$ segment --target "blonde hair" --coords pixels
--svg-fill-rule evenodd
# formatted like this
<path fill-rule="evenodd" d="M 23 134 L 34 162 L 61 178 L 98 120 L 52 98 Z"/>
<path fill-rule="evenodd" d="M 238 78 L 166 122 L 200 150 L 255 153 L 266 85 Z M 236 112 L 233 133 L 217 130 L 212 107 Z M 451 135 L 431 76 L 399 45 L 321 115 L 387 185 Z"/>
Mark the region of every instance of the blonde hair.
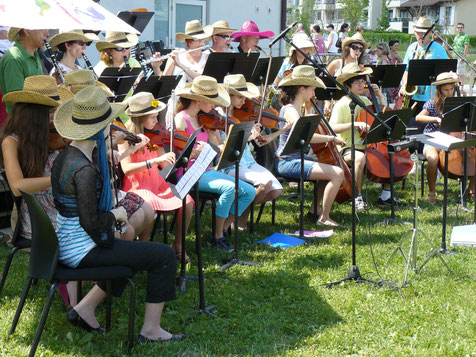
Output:
<path fill-rule="evenodd" d="M 112 53 L 113 49 L 109 48 L 107 49 L 105 49 L 100 52 L 100 60 L 108 66 L 112 66 L 113 64 Z"/>
<path fill-rule="evenodd" d="M 130 120 L 125 123 L 126 129 L 135 134 L 144 134 L 144 128 L 143 124 L 148 117 L 148 114 L 134 117 L 130 117 Z"/>

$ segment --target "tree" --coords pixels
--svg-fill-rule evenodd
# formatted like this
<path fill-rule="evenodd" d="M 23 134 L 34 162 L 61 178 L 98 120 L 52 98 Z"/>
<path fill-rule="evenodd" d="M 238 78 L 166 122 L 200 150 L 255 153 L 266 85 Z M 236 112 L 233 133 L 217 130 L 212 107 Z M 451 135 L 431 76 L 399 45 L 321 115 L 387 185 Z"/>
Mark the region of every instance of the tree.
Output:
<path fill-rule="evenodd" d="M 390 21 L 389 17 L 390 15 L 389 11 L 388 6 L 391 0 L 382 0 L 382 9 L 381 16 L 377 21 L 379 30 L 386 31 L 390 26 Z"/>
<path fill-rule="evenodd" d="M 311 24 L 313 24 L 315 19 L 315 11 L 314 9 L 316 0 L 303 0 L 301 6 L 297 7 L 288 8 L 287 22 L 290 23 L 297 21 L 303 23 L 305 28 L 309 29 Z"/>
<path fill-rule="evenodd" d="M 369 5 L 369 0 L 337 0 L 342 6 L 342 11 L 344 20 L 350 24 L 351 29 L 355 30 L 355 28 L 359 22 L 364 21 L 367 17 L 367 12 L 363 10 Z"/>

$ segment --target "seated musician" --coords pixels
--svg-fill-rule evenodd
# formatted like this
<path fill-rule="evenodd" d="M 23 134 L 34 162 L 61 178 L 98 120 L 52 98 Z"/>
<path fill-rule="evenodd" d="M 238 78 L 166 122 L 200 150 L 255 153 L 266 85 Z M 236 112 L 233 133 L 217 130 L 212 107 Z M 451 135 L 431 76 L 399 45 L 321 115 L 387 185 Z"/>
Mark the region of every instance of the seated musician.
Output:
<path fill-rule="evenodd" d="M 431 133 L 439 130 L 442 117 L 445 98 L 454 96 L 455 92 L 455 88 L 460 78 L 453 72 L 445 72 L 438 75 L 435 81 L 430 85 L 437 86 L 433 98 L 429 100 L 424 104 L 423 109 L 416 117 L 416 122 L 425 124 L 424 133 Z M 436 203 L 436 187 L 437 171 L 439 159 L 439 150 L 433 146 L 425 145 L 423 153 L 428 161 L 427 170 L 427 177 L 429 189 L 428 196 L 428 201 L 431 203 Z"/>
<path fill-rule="evenodd" d="M 15 196 L 20 196 L 19 190 L 34 194 L 56 228 L 56 211 L 53 200 L 50 175 L 53 162 L 58 154 L 57 150 L 50 149 L 48 139 L 50 125 L 53 121 L 53 115 L 56 109 L 61 102 L 73 96 L 66 88 L 58 88 L 55 79 L 49 76 L 40 75 L 26 77 L 23 90 L 10 92 L 3 97 L 3 102 L 14 103 L 9 117 L 0 135 L 1 150 L 0 161 L 0 167 L 4 167 L 10 188 Z M 22 201 L 20 215 L 20 234 L 22 238 L 31 239 L 31 225 L 27 205 Z M 74 305 L 76 301 L 76 294 L 70 294 L 73 300 L 69 301 L 63 285 L 60 290 L 66 304 Z"/>
<path fill-rule="evenodd" d="M 76 61 L 82 58 L 83 54 L 86 50 L 86 46 L 92 40 L 84 34 L 82 30 L 71 30 L 69 31 L 61 32 L 51 38 L 50 45 L 53 51 L 58 51 L 60 52 L 56 59 L 59 67 L 63 73 L 63 75 L 70 72 L 81 68 Z M 56 72 L 54 67 L 49 74 L 56 77 L 58 84 L 62 84 L 59 76 Z"/>
<path fill-rule="evenodd" d="M 279 155 L 286 143 L 293 123 L 301 117 L 301 105 L 314 97 L 314 92 L 316 87 L 325 88 L 325 86 L 319 78 L 315 76 L 315 70 L 312 66 L 306 65 L 295 67 L 292 73 L 285 77 L 280 83 L 280 98 L 282 106 L 280 113 L 280 117 L 284 118 L 288 122 L 279 124 L 280 130 L 277 132 L 280 136 L 279 144 L 276 154 L 275 169 L 278 174 L 287 177 L 298 179 L 300 178 L 301 166 L 300 154 L 296 153 L 285 155 Z M 344 178 L 343 170 L 336 166 L 321 163 L 308 159 L 304 160 L 304 179 L 319 181 L 320 191 L 323 191 L 322 210 L 318 202 L 318 212 L 313 212 L 314 203 L 308 215 L 314 218 L 318 218 L 318 222 L 324 225 L 331 226 L 338 226 L 338 224 L 330 218 L 330 210 Z M 322 143 L 334 141 L 340 145 L 344 145 L 345 141 L 339 137 L 314 134 L 311 143 Z"/>
<path fill-rule="evenodd" d="M 240 179 L 253 185 L 256 189 L 256 196 L 254 202 L 256 205 L 277 199 L 283 193 L 283 189 L 281 184 L 271 172 L 256 162 L 248 145 L 246 145 L 245 150 L 242 156 L 239 166 L 239 177 Z M 240 109 L 244 104 L 246 99 L 251 99 L 259 96 L 259 90 L 254 84 L 247 82 L 242 74 L 237 74 L 233 75 L 229 75 L 224 78 L 224 83 L 229 91 L 231 104 L 228 108 L 228 118 L 235 118 L 235 109 Z M 257 138 L 260 134 L 260 124 L 256 124 L 252 131 L 248 140 L 251 141 Z M 249 210 L 248 207 L 244 214 L 240 218 L 239 225 L 242 229 L 246 227 Z M 224 169 L 225 173 L 233 177 L 235 173 L 234 165 Z"/>
<path fill-rule="evenodd" d="M 113 207 L 104 134 L 104 129 L 124 108 L 124 104 L 109 104 L 103 90 L 97 87 L 87 87 L 76 94 L 73 98 L 60 105 L 55 115 L 54 124 L 57 131 L 64 137 L 72 140 L 71 144 L 60 153 L 53 164 L 51 174 L 52 189 L 58 214 L 57 233 L 59 244 L 59 261 L 71 268 L 94 268 L 120 265 L 129 267 L 134 271 L 148 271 L 145 315 L 138 342 L 144 344 L 159 341 L 181 340 L 184 335 L 174 335 L 164 330 L 160 325 L 161 316 L 165 301 L 175 300 L 175 284 L 176 264 L 173 249 L 163 244 L 152 242 L 138 242 L 114 239 L 114 224 L 118 221 L 125 221 L 127 213 L 123 207 Z M 68 322 L 87 331 L 105 334 L 105 329 L 100 326 L 95 315 L 96 308 L 106 296 L 106 281 L 98 281 L 83 299 L 66 314 Z M 123 279 L 112 280 L 112 295 L 121 296 L 127 280 Z M 94 148 L 97 148 L 98 164 L 94 163 L 92 157 Z"/>
<path fill-rule="evenodd" d="M 192 82 L 194 78 L 202 74 L 208 57 L 208 55 L 202 50 L 189 51 L 205 46 L 205 41 L 211 37 L 213 30 L 212 26 L 203 28 L 199 20 L 186 21 L 185 33 L 176 33 L 176 39 L 180 42 L 186 42 L 185 51 L 181 50 L 176 50 L 171 53 L 164 70 L 164 75 L 183 75 L 177 86 L 177 89 L 185 86 L 185 84 Z"/>
<path fill-rule="evenodd" d="M 349 105 L 352 99 L 348 96 L 343 96 L 336 104 L 331 115 L 330 123 L 335 132 L 346 141 L 347 145 L 342 152 L 344 160 L 350 165 L 351 161 L 351 153 L 350 146 L 352 141 L 351 126 L 351 113 Z M 359 130 L 366 132 L 369 128 L 368 124 L 364 122 L 356 122 L 355 120 L 359 115 L 362 109 L 359 105 L 355 107 L 354 122 L 355 158 L 355 167 L 357 196 L 355 200 L 357 211 L 363 211 L 366 206 L 361 194 L 362 190 L 363 177 L 366 160 L 365 145 L 360 143 L 361 139 Z M 343 68 L 341 74 L 337 77 L 337 81 L 344 85 L 355 94 L 367 105 L 371 105 L 370 99 L 362 95 L 365 91 L 364 86 L 366 82 L 367 75 L 372 73 L 372 69 L 367 67 L 362 68 L 357 63 L 350 63 Z M 379 205 L 387 205 L 391 204 L 390 191 L 384 184 L 384 189 L 379 199 Z M 372 84 L 372 88 L 379 99 L 381 103 L 385 103 L 385 99 L 379 88 L 376 84 Z"/>
<path fill-rule="evenodd" d="M 238 42 L 240 43 L 237 49 L 240 53 L 258 52 L 259 50 L 257 47 L 260 39 L 270 38 L 274 36 L 274 31 L 260 31 L 256 23 L 250 20 L 244 22 L 241 28 L 238 32 L 233 33 L 233 42 Z"/>
<path fill-rule="evenodd" d="M 212 241 L 217 247 L 226 251 L 233 251 L 232 247 L 226 239 L 224 233 L 234 220 L 234 204 L 238 204 L 238 213 L 240 217 L 256 196 L 256 191 L 253 186 L 241 180 L 239 182 L 239 192 L 238 203 L 234 202 L 235 198 L 235 179 L 221 172 L 213 170 L 208 170 L 201 177 L 198 182 L 199 191 L 219 194 L 216 210 L 216 229 Z M 214 78 L 207 76 L 197 76 L 193 82 L 176 92 L 179 97 L 176 109 L 175 121 L 176 129 L 191 134 L 201 127 L 197 118 L 200 111 L 207 113 L 216 106 L 227 107 L 231 102 L 225 89 L 217 84 Z M 207 142 L 213 143 L 223 150 L 224 145 L 218 131 L 210 131 L 202 129 L 197 136 L 197 143 L 192 153 L 189 166 L 193 163 L 195 158 L 199 155 L 202 149 Z"/>
<path fill-rule="evenodd" d="M 228 22 L 224 20 L 221 20 L 216 22 L 211 25 L 206 25 L 205 29 L 211 28 L 213 32 L 211 37 L 212 43 L 212 47 L 204 52 L 206 53 L 217 52 L 221 53 L 228 52 L 232 52 L 233 50 L 231 46 L 232 35 L 237 29 L 231 29 Z"/>
<path fill-rule="evenodd" d="M 140 92 L 127 99 L 129 106 L 125 113 L 131 118 L 126 124 L 126 128 L 131 132 L 138 135 L 142 138 L 142 143 L 133 147 L 126 141 L 119 145 L 119 150 L 123 151 L 133 149 L 132 153 L 121 160 L 121 168 L 125 175 L 122 189 L 127 192 L 133 192 L 137 194 L 150 204 L 155 211 L 178 211 L 175 239 L 173 247 L 180 261 L 182 229 L 186 231 L 191 218 L 193 206 L 193 201 L 189 195 L 187 199 L 186 211 L 187 221 L 187 227 L 182 227 L 182 200 L 174 195 L 168 183 L 159 175 L 160 169 L 175 162 L 175 152 L 166 153 L 162 147 L 145 146 L 142 144 L 150 141 L 144 134 L 144 129 L 153 130 L 157 122 L 158 113 L 165 108 L 165 104 L 155 99 L 151 93 L 145 92 Z"/>

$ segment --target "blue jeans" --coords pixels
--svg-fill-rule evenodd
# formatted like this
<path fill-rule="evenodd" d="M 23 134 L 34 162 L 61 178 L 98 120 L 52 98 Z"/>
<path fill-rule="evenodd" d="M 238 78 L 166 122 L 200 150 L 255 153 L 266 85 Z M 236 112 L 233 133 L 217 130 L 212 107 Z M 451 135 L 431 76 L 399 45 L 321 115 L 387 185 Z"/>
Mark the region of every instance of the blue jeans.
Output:
<path fill-rule="evenodd" d="M 290 178 L 299 179 L 301 172 L 301 160 L 294 158 L 284 158 L 280 159 L 275 159 L 274 167 L 276 172 L 281 176 Z M 304 180 L 308 179 L 311 173 L 313 165 L 317 162 L 310 160 L 305 155 L 304 164 Z"/>
<path fill-rule="evenodd" d="M 234 196 L 235 182 L 234 177 L 231 177 L 223 173 L 212 170 L 208 170 L 203 174 L 198 183 L 198 189 L 201 191 L 220 194 L 216 209 L 216 215 L 221 218 L 227 218 L 230 214 L 234 214 Z M 256 194 L 255 188 L 251 185 L 241 180 L 239 182 L 238 213 L 239 217 L 243 212 L 252 202 Z"/>

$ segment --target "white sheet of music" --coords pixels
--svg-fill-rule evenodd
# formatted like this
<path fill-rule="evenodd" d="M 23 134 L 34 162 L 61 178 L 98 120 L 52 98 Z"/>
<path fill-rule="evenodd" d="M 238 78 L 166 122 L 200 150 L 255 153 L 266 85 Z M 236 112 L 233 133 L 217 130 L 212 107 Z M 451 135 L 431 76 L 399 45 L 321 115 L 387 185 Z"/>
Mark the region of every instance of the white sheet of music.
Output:
<path fill-rule="evenodd" d="M 436 131 L 431 133 L 427 133 L 425 134 L 433 138 L 428 140 L 429 143 L 433 142 L 435 143 L 444 144 L 448 146 L 454 143 L 457 143 L 463 141 L 462 139 L 455 137 L 439 131 Z"/>
<path fill-rule="evenodd" d="M 216 157 L 217 153 L 208 143 L 203 148 L 200 154 L 196 160 L 185 173 L 175 187 L 179 197 L 182 199 L 186 196 L 194 184 L 197 182 L 213 160 Z"/>

